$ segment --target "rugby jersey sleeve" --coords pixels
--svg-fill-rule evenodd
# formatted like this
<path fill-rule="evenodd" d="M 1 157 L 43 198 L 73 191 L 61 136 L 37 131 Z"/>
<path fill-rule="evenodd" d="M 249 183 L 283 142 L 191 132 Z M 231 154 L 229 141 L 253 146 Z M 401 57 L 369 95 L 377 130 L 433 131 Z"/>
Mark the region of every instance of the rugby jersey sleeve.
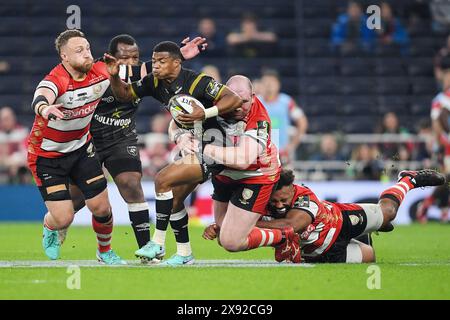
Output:
<path fill-rule="evenodd" d="M 139 80 L 131 83 L 131 89 L 132 93 L 135 98 L 141 98 L 147 96 L 151 96 L 155 97 L 156 93 L 156 89 L 158 86 L 158 79 L 153 76 L 151 73 L 146 75 L 146 76 Z"/>
<path fill-rule="evenodd" d="M 259 119 L 259 120 L 247 124 L 247 127 L 245 132 L 244 135 L 250 137 L 254 139 L 259 143 L 260 143 L 264 150 L 267 148 L 269 140 L 270 134 L 270 122 L 263 119 Z"/>
<path fill-rule="evenodd" d="M 40 81 L 36 88 L 36 90 L 41 88 L 45 88 L 50 90 L 54 93 L 55 97 L 55 99 L 63 93 L 62 87 L 58 77 L 52 74 L 48 74 L 42 81 Z"/>
<path fill-rule="evenodd" d="M 195 75 L 189 89 L 189 94 L 193 96 L 199 100 L 205 100 L 210 102 L 213 104 L 219 97 L 225 86 L 215 80 L 211 77 L 204 74 L 203 72 L 199 74 Z"/>
<path fill-rule="evenodd" d="M 306 188 L 302 188 L 305 190 L 303 192 L 295 194 L 292 205 L 292 209 L 302 210 L 306 212 L 311 216 L 312 220 L 313 221 L 314 221 L 318 214 L 320 209 L 319 205 L 319 201 L 316 195 L 310 190 Z"/>

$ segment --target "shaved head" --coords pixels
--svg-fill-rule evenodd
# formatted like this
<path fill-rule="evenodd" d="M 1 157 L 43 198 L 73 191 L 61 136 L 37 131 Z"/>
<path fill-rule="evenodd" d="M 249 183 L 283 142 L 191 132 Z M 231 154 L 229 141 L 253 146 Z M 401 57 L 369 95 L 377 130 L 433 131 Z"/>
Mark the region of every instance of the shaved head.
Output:
<path fill-rule="evenodd" d="M 242 75 L 236 75 L 232 77 L 227 81 L 226 85 L 244 99 L 251 96 L 253 93 L 253 86 L 250 79 Z"/>
<path fill-rule="evenodd" d="M 253 86 L 249 78 L 241 75 L 234 75 L 227 81 L 226 85 L 233 91 L 238 95 L 245 101 L 240 108 L 237 109 L 230 113 L 228 116 L 238 121 L 245 119 L 250 111 L 252 105 L 254 100 Z"/>

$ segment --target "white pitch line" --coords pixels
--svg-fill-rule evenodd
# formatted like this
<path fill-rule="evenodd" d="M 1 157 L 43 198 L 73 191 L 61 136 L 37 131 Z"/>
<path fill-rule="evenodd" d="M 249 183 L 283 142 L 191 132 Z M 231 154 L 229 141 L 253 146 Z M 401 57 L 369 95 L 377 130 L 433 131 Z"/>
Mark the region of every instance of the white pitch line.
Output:
<path fill-rule="evenodd" d="M 99 267 L 128 268 L 141 268 L 168 267 L 157 263 L 152 263 L 145 265 L 138 260 L 128 260 L 126 265 L 122 265 L 108 266 L 101 264 L 95 260 L 60 260 L 56 261 L 30 260 L 15 260 L 11 261 L 0 261 L 0 268 L 65 268 L 72 266 L 95 268 Z M 190 265 L 185 265 L 182 267 L 199 268 L 224 267 L 241 268 L 258 267 L 256 268 L 267 267 L 314 267 L 314 264 L 303 264 L 279 263 L 269 260 L 196 260 L 194 264 Z"/>
<path fill-rule="evenodd" d="M 450 262 L 431 262 L 429 263 L 402 263 L 398 265 L 402 266 L 406 266 L 415 267 L 420 266 L 450 266 Z"/>

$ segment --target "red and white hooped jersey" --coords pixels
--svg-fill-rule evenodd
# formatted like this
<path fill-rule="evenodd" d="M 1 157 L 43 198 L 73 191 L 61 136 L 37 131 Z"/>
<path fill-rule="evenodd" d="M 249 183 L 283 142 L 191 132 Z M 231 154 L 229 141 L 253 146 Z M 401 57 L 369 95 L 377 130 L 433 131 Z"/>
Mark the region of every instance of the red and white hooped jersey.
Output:
<path fill-rule="evenodd" d="M 266 109 L 259 99 L 255 97 L 249 113 L 245 120 L 246 124 L 243 135 L 253 138 L 261 145 L 263 150 L 257 158 L 256 162 L 250 165 L 247 169 L 243 170 L 228 168 L 215 177 L 220 181 L 224 183 L 263 184 L 271 184 L 278 181 L 281 169 L 281 164 L 279 157 L 278 150 L 271 140 L 271 121 Z M 239 144 L 240 139 L 236 136 L 235 145 Z"/>
<path fill-rule="evenodd" d="M 432 101 L 431 109 L 431 113 L 430 115 L 432 120 L 434 121 L 438 120 L 442 110 L 446 108 L 450 112 L 450 90 L 445 90 L 447 91 L 442 92 L 435 96 L 435 97 Z M 439 143 L 446 148 L 444 152 L 446 156 L 450 155 L 450 143 L 449 138 L 447 134 L 441 134 L 439 138 Z"/>
<path fill-rule="evenodd" d="M 62 120 L 51 121 L 45 120 L 42 116 L 36 115 L 35 120 L 28 139 L 28 152 L 35 155 L 50 158 L 57 158 L 74 151 L 78 149 L 88 142 L 91 138 L 89 131 L 91 119 L 97 106 L 100 101 L 102 96 L 110 84 L 109 77 L 105 63 L 100 61 L 94 63 L 91 69 L 83 81 L 75 81 L 61 63 L 57 66 L 38 84 L 37 88 L 47 88 L 53 91 L 56 96 L 56 100 L 53 104 L 64 104 L 60 109 L 65 116 Z"/>
<path fill-rule="evenodd" d="M 442 92 L 435 96 L 432 101 L 431 110 L 431 119 L 433 120 L 437 120 L 439 116 L 442 109 L 445 108 L 450 111 L 450 90 L 449 90 Z"/>
<path fill-rule="evenodd" d="M 307 257 L 316 257 L 326 252 L 335 242 L 342 228 L 343 219 L 341 210 L 350 209 L 354 210 L 351 204 L 339 204 L 326 201 L 322 201 L 308 188 L 294 184 L 295 192 L 291 205 L 291 209 L 297 209 L 305 211 L 313 217 L 313 221 L 300 236 L 301 238 L 300 243 L 302 251 L 302 256 Z"/>

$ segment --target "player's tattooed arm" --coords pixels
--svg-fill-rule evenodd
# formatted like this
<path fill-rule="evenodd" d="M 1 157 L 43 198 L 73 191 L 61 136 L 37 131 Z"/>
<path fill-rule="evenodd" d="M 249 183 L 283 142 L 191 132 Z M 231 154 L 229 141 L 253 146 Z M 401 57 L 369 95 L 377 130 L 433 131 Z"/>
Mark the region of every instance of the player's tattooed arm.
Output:
<path fill-rule="evenodd" d="M 132 102 L 135 98 L 133 95 L 131 85 L 121 80 L 119 74 L 119 68 L 120 64 L 118 60 L 114 57 L 109 54 L 105 53 L 104 56 L 104 60 L 107 66 L 108 73 L 110 74 L 110 84 L 114 95 L 119 101 L 124 102 Z"/>

